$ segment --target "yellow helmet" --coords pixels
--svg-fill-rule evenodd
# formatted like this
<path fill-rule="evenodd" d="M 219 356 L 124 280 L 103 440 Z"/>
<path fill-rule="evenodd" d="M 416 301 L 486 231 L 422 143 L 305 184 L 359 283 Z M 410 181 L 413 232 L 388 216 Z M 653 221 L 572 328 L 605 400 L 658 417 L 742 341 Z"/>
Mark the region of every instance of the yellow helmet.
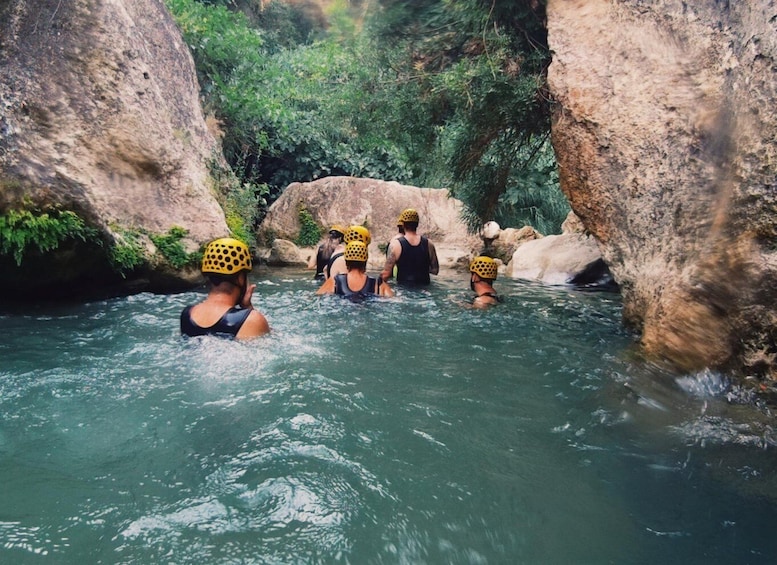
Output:
<path fill-rule="evenodd" d="M 402 216 L 400 216 L 397 221 L 396 225 L 398 226 L 396 227 L 403 227 L 404 223 Z"/>
<path fill-rule="evenodd" d="M 493 258 L 486 256 L 479 256 L 474 258 L 470 265 L 469 270 L 484 279 L 495 280 L 497 277 L 497 263 Z"/>
<path fill-rule="evenodd" d="M 402 211 L 400 215 L 399 219 L 404 225 L 404 222 L 410 222 L 419 223 L 419 214 L 415 209 L 409 208 Z"/>
<path fill-rule="evenodd" d="M 346 232 L 344 236 L 344 240 L 346 244 L 352 241 L 363 241 L 368 247 L 371 241 L 371 238 L 369 230 L 363 226 L 359 225 L 354 225 L 349 228 Z"/>
<path fill-rule="evenodd" d="M 347 261 L 355 261 L 366 262 L 368 258 L 368 254 L 367 245 L 362 241 L 354 240 L 347 243 L 344 253 L 344 259 Z"/>
<path fill-rule="evenodd" d="M 342 235 L 346 234 L 347 228 L 343 226 L 338 224 L 335 224 L 330 227 L 329 233 L 336 232 Z"/>
<path fill-rule="evenodd" d="M 206 248 L 203 257 L 201 271 L 204 273 L 213 273 L 230 275 L 245 270 L 252 270 L 252 264 L 251 254 L 247 245 L 241 241 L 231 238 L 220 238 L 209 243 Z"/>

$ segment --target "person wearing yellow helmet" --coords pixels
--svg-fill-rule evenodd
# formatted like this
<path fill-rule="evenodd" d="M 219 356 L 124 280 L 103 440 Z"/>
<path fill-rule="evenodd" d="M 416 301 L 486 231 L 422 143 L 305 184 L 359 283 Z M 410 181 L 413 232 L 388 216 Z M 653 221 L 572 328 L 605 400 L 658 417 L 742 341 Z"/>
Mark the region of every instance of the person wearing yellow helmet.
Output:
<path fill-rule="evenodd" d="M 241 241 L 231 238 L 219 238 L 208 244 L 203 255 L 201 271 L 210 283 L 209 293 L 201 303 L 187 306 L 182 312 L 180 318 L 180 329 L 182 334 L 191 337 L 206 335 L 212 335 L 242 339 L 259 336 L 268 333 L 270 329 L 266 319 L 260 312 L 254 309 L 251 300 L 256 284 L 249 284 L 248 274 L 252 269 L 252 259 L 248 246 Z"/>
<path fill-rule="evenodd" d="M 360 301 L 370 296 L 376 296 L 389 297 L 393 296 L 393 292 L 387 283 L 383 282 L 379 277 L 372 277 L 367 275 L 366 268 L 368 257 L 367 245 L 362 240 L 352 240 L 347 243 L 343 258 L 347 267 L 347 273 L 340 273 L 329 278 L 318 290 L 316 294 L 335 294 L 348 298 L 353 301 Z"/>
<path fill-rule="evenodd" d="M 311 255 L 307 267 L 316 270 L 314 277 L 315 280 L 324 280 L 326 277 L 326 269 L 332 257 L 338 253 L 342 253 L 344 249 L 343 237 L 347 229 L 341 225 L 336 224 L 331 226 L 326 238 L 320 242 L 315 255 Z"/>
<path fill-rule="evenodd" d="M 481 255 L 474 258 L 470 264 L 470 287 L 477 294 L 473 300 L 473 306 L 482 308 L 497 304 L 501 301 L 493 288 L 493 284 L 497 277 L 498 266 L 496 261 L 490 257 Z"/>
<path fill-rule="evenodd" d="M 368 248 L 371 242 L 371 235 L 368 229 L 361 225 L 353 225 L 346 229 L 344 236 L 344 244 L 346 245 L 352 241 L 362 241 Z M 336 253 L 331 258 L 325 270 L 326 280 L 338 274 L 348 273 L 345 259 L 342 253 Z"/>
<path fill-rule="evenodd" d="M 386 261 L 380 277 L 385 281 L 393 276 L 394 266 L 397 266 L 396 279 L 398 284 L 426 285 L 430 284 L 430 274 L 438 275 L 439 269 L 439 264 L 434 244 L 426 237 L 416 233 L 419 222 L 419 214 L 415 209 L 409 208 L 402 211 L 399 220 L 403 223 L 404 235 L 390 241 Z"/>

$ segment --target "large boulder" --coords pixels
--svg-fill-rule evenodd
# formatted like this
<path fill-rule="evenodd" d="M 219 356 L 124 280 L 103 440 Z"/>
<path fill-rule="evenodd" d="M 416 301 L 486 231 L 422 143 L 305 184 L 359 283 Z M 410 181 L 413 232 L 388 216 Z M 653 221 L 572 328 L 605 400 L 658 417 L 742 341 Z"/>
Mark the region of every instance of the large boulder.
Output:
<path fill-rule="evenodd" d="M 97 230 L 99 242 L 85 249 L 93 251 L 93 261 L 84 261 L 84 253 L 59 253 L 60 267 L 41 271 L 44 277 L 16 277 L 21 290 L 33 283 L 58 287 L 67 271 L 67 282 L 88 282 L 101 261 L 106 269 L 106 259 L 96 257 L 125 232 L 163 234 L 176 225 L 190 231 L 184 242 L 190 252 L 201 243 L 228 233 L 225 217 L 214 196 L 208 164 L 220 151 L 218 142 L 208 130 L 199 102 L 199 91 L 192 57 L 162 0 L 87 0 L 66 3 L 59 0 L 8 0 L 0 4 L 0 208 L 0 213 L 23 208 L 41 211 L 56 209 L 72 211 Z M 12 263 L 2 264 L 6 274 L 17 267 Z M 34 270 L 31 260 L 21 266 Z"/>
<path fill-rule="evenodd" d="M 588 232 L 594 236 L 623 293 L 625 321 L 639 330 L 646 355 L 688 372 L 709 367 L 765 377 L 777 377 L 777 149 L 773 136 L 777 129 L 775 65 L 777 58 L 777 5 L 771 0 L 740 2 L 688 2 L 680 0 L 549 0 L 547 7 L 549 45 L 553 53 L 548 80 L 554 104 L 552 139 L 558 157 L 561 186 Z"/>
<path fill-rule="evenodd" d="M 480 247 L 480 237 L 470 233 L 461 218 L 462 203 L 451 197 L 446 189 L 420 188 L 397 183 L 366 178 L 344 177 L 327 177 L 310 182 L 290 184 L 279 199 L 270 208 L 260 227 L 260 237 L 269 243 L 274 237 L 296 241 L 301 230 L 300 207 L 305 209 L 320 228 L 325 229 L 334 224 L 354 225 L 358 224 L 367 226 L 371 233 L 370 257 L 373 259 L 382 255 L 388 242 L 397 232 L 397 219 L 404 208 L 415 208 L 420 215 L 419 232 L 429 237 L 436 247 L 441 267 L 455 267 L 465 263 Z"/>
<path fill-rule="evenodd" d="M 592 237 L 581 234 L 561 234 L 548 236 L 527 241 L 518 246 L 506 268 L 506 274 L 514 278 L 530 280 L 552 285 L 564 285 L 568 283 L 591 264 L 601 258 L 597 243 Z"/>

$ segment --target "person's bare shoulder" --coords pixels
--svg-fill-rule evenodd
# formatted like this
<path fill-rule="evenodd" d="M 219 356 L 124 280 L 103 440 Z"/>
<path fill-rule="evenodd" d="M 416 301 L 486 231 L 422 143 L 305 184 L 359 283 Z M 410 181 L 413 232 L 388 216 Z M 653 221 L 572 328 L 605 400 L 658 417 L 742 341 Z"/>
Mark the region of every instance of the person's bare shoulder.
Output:
<path fill-rule="evenodd" d="M 252 310 L 248 317 L 241 328 L 236 337 L 242 339 L 256 337 L 269 333 L 270 329 L 269 325 L 264 315 L 257 310 Z"/>

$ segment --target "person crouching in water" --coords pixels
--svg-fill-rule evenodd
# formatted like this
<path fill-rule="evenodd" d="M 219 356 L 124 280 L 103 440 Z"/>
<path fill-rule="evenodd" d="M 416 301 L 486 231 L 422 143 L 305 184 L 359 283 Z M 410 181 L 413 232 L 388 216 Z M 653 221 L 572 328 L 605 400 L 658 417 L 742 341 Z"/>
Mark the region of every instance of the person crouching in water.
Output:
<path fill-rule="evenodd" d="M 475 307 L 484 308 L 501 302 L 493 287 L 493 283 L 497 277 L 497 263 L 493 258 L 485 256 L 479 256 L 474 258 L 470 265 L 470 284 L 471 288 L 476 294 L 472 304 Z"/>
<path fill-rule="evenodd" d="M 332 258 L 341 255 L 344 250 L 344 244 L 343 240 L 346 230 L 343 226 L 335 224 L 331 227 L 326 238 L 319 244 L 315 255 L 311 256 L 308 265 L 308 269 L 315 269 L 314 280 L 324 280 L 326 277 L 325 270 L 331 263 Z"/>
<path fill-rule="evenodd" d="M 368 256 L 367 246 L 363 241 L 355 240 L 347 243 L 344 255 L 347 271 L 346 273 L 337 274 L 329 278 L 318 290 L 316 294 L 334 294 L 346 297 L 352 300 L 359 301 L 371 296 L 392 297 L 394 293 L 390 287 L 378 277 L 371 277 L 366 274 L 366 267 Z"/>
<path fill-rule="evenodd" d="M 242 339 L 254 337 L 268 333 L 270 329 L 267 321 L 261 313 L 253 308 L 251 300 L 256 285 L 248 283 L 248 274 L 252 269 L 252 260 L 248 246 L 241 241 L 231 238 L 220 238 L 209 243 L 204 252 L 201 269 L 211 285 L 206 299 L 198 304 L 187 306 L 182 312 L 180 318 L 180 330 L 183 335 L 191 336 L 212 335 Z"/>

